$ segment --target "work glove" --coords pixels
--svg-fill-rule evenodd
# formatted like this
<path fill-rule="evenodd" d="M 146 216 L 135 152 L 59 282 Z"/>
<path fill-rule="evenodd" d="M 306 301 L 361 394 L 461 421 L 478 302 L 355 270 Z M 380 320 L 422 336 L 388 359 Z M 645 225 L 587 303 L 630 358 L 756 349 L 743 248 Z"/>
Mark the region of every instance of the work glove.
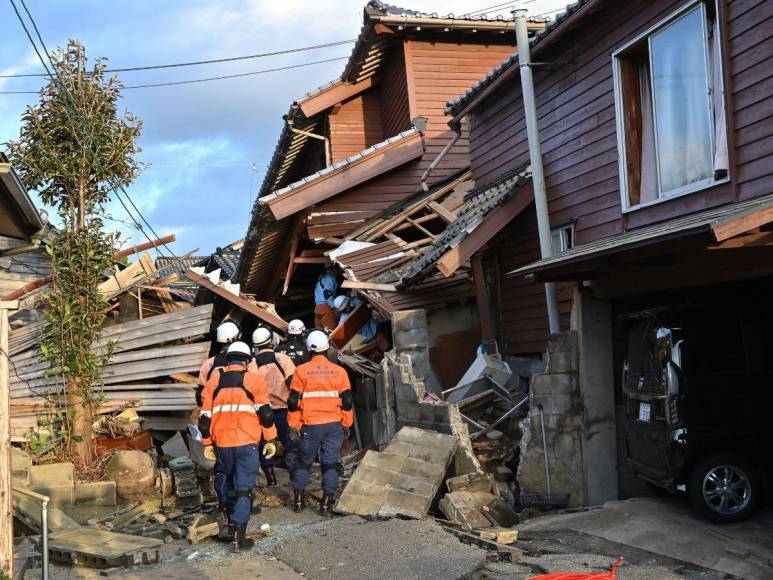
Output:
<path fill-rule="evenodd" d="M 345 439 L 349 439 L 350 438 L 350 434 L 351 432 L 349 427 L 344 427 L 343 430 Z"/>
<path fill-rule="evenodd" d="M 294 442 L 295 442 L 299 441 L 300 437 L 300 433 L 298 429 L 294 428 L 290 428 L 289 432 L 290 440 Z"/>
<path fill-rule="evenodd" d="M 204 447 L 204 455 L 205 459 L 213 461 L 216 460 L 216 455 L 214 447 L 212 445 L 208 445 Z"/>
<path fill-rule="evenodd" d="M 276 453 L 276 443 L 272 441 L 268 441 L 270 442 L 265 443 L 263 450 L 263 455 L 265 459 L 271 459 Z"/>

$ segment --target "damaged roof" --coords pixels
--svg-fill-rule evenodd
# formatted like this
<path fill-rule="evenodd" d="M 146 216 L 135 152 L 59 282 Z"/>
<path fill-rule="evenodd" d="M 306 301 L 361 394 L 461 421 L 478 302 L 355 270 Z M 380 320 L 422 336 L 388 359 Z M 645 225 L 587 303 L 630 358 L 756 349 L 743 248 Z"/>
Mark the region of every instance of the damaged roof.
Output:
<path fill-rule="evenodd" d="M 191 256 L 171 257 L 158 255 L 156 258 L 155 263 L 160 279 L 177 273 L 179 279 L 169 284 L 169 288 L 175 290 L 179 298 L 189 302 L 193 303 L 198 290 L 198 285 L 184 276 L 184 273 L 192 267 L 200 266 L 208 260 L 209 256 Z"/>
<path fill-rule="evenodd" d="M 518 56 L 516 52 L 507 59 L 494 68 L 491 72 L 460 96 L 447 102 L 446 113 L 458 117 L 460 113 L 469 108 L 488 88 L 498 84 L 511 73 L 515 74 L 518 70 Z M 583 9 L 592 4 L 598 4 L 601 0 L 578 0 L 566 7 L 565 11 L 559 14 L 551 21 L 546 24 L 543 30 L 537 32 L 530 40 L 530 46 L 533 50 L 547 39 L 551 37 L 557 37 L 565 29 L 564 25 L 573 16 Z M 588 12 L 584 9 L 583 14 Z"/>
<path fill-rule="evenodd" d="M 447 251 L 455 247 L 485 221 L 489 214 L 509 200 L 513 195 L 517 191 L 531 179 L 530 167 L 526 166 L 510 172 L 502 176 L 491 184 L 471 190 L 465 197 L 465 202 L 458 214 L 457 219 L 450 223 L 442 233 L 434 239 L 432 243 L 421 251 L 420 255 L 409 263 L 401 275 L 401 281 L 404 285 L 428 272 Z"/>

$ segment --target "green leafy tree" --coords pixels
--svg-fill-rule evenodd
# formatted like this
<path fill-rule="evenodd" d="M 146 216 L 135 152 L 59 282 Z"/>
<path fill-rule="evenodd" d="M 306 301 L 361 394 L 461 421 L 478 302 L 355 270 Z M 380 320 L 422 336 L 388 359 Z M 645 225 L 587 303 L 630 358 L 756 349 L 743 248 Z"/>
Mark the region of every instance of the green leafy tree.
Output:
<path fill-rule="evenodd" d="M 105 59 L 96 59 L 89 70 L 83 45 L 71 39 L 66 48 L 53 51 L 52 58 L 55 75 L 40 92 L 39 101 L 23 113 L 20 139 L 7 143 L 11 159 L 27 187 L 38 191 L 44 203 L 55 208 L 61 223 L 49 249 L 52 258 L 53 278 L 45 304 L 47 331 L 41 345 L 42 359 L 50 364 L 48 375 L 62 377 L 72 423 L 67 432 L 72 433 L 71 443 L 83 462 L 90 463 L 94 456 L 92 427 L 95 407 L 99 402 L 102 369 L 109 359 L 112 348 L 93 350 L 105 319 L 106 299 L 97 291 L 116 247 L 116 236 L 104 230 L 105 208 L 113 191 L 131 184 L 139 173 L 137 141 L 142 123 L 129 113 L 120 113 L 118 107 L 121 85 L 117 78 L 105 76 Z"/>

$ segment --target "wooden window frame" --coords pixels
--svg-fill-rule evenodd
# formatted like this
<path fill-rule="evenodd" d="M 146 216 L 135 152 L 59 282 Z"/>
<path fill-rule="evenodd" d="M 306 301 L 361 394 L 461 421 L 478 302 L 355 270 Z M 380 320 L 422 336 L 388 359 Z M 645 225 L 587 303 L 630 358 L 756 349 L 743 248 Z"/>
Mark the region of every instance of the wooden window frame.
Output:
<path fill-rule="evenodd" d="M 707 0 L 690 0 L 681 7 L 662 19 L 652 26 L 612 52 L 616 128 L 619 159 L 619 172 L 621 205 L 623 213 L 632 212 L 726 183 L 732 179 L 730 174 L 720 179 L 709 178 L 666 192 L 660 191 L 659 163 L 656 152 L 655 162 L 658 193 L 657 199 L 642 203 L 630 204 L 630 180 L 633 175 L 640 181 L 641 177 L 641 153 L 637 156 L 629 156 L 628 151 L 636 138 L 640 145 L 642 129 L 640 86 L 638 75 L 632 75 L 632 67 L 625 67 L 624 55 L 641 42 L 648 42 L 650 37 L 672 24 L 680 18 L 697 9 L 703 13 L 704 49 L 706 53 L 706 61 L 711 67 L 711 61 L 708 56 L 708 37 L 706 8 Z M 723 59 L 724 46 L 722 42 L 718 42 L 719 52 L 714 58 L 719 60 L 721 69 L 720 80 L 724 88 L 726 75 Z M 715 113 L 712 100 L 709 105 L 711 136 L 714 143 L 716 136 Z M 653 98 L 652 108 L 653 128 L 656 124 L 656 106 Z M 719 6 L 715 0 L 715 19 L 720 17 Z M 630 98 L 633 91 L 634 103 L 626 105 L 625 98 Z M 706 82 L 711 82 L 712 73 L 709 69 Z M 623 91 L 626 83 L 633 85 L 628 91 Z M 655 129 L 656 150 L 657 153 L 657 130 Z M 727 122 L 726 118 L 721 121 Z"/>

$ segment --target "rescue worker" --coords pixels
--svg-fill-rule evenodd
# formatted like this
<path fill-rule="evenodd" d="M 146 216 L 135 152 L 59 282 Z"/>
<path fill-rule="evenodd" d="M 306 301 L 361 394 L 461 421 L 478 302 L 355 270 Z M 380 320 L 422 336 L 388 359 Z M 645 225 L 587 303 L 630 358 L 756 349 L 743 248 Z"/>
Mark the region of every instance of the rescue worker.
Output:
<path fill-rule="evenodd" d="M 347 372 L 340 366 L 329 361 L 326 355 L 329 345 L 328 337 L 323 331 L 315 330 L 310 333 L 307 342 L 308 349 L 313 353 L 310 361 L 297 367 L 290 389 L 288 401 L 290 437 L 298 441 L 298 450 L 293 477 L 294 493 L 294 511 L 301 512 L 305 504 L 305 491 L 310 479 L 309 470 L 319 452 L 321 466 L 323 495 L 319 510 L 322 515 L 329 514 L 337 488 L 340 459 L 340 450 L 353 421 L 353 401 L 351 388 Z"/>
<path fill-rule="evenodd" d="M 369 320 L 358 330 L 356 336 L 346 346 L 353 349 L 370 342 L 375 339 L 378 329 L 378 323 L 371 313 Z M 348 318 L 355 309 L 363 303 L 361 299 L 355 296 L 351 299 L 347 299 L 340 314 L 338 323 L 341 324 Z"/>
<path fill-rule="evenodd" d="M 221 345 L 220 350 L 216 355 L 207 359 L 202 365 L 200 369 L 195 393 L 197 405 L 201 408 L 201 395 L 207 381 L 216 368 L 224 367 L 227 363 L 226 356 L 226 350 L 230 344 L 240 339 L 241 333 L 237 324 L 232 321 L 228 320 L 221 323 L 216 330 L 216 342 Z"/>
<path fill-rule="evenodd" d="M 344 313 L 346 312 L 349 307 L 350 302 L 350 298 L 344 294 L 337 296 L 334 300 L 334 308 L 335 314 L 337 321 L 337 325 L 340 325 L 345 319 Z"/>
<path fill-rule="evenodd" d="M 221 510 L 225 516 L 225 525 L 231 530 L 234 552 L 253 547 L 255 542 L 245 537 L 252 504 L 252 489 L 257 478 L 259 461 L 258 448 L 261 436 L 268 442 L 262 451 L 267 458 L 275 454 L 277 433 L 269 400 L 268 387 L 261 375 L 247 371 L 247 367 L 252 355 L 250 347 L 243 342 L 236 341 L 227 348 L 227 365 L 213 372 L 206 384 L 202 396 L 202 410 L 198 425 L 203 437 L 210 438 L 214 445 L 217 462 L 216 473 L 216 488 Z"/>
<path fill-rule="evenodd" d="M 297 318 L 289 322 L 287 330 L 287 339 L 281 343 L 276 350 L 287 355 L 293 362 L 296 367 L 308 361 L 310 357 L 306 344 L 306 339 L 305 334 L 306 328 L 303 322 Z"/>
<path fill-rule="evenodd" d="M 331 270 L 328 270 L 320 276 L 315 287 L 314 295 L 315 299 L 315 307 L 314 311 L 315 321 L 315 326 L 317 329 L 329 331 L 336 327 L 336 319 L 334 311 L 334 302 L 335 294 L 338 288 L 338 283 L 336 277 Z"/>
<path fill-rule="evenodd" d="M 289 388 L 296 368 L 290 357 L 280 352 L 275 352 L 272 347 L 272 331 L 264 327 L 258 327 L 253 334 L 253 345 L 255 349 L 254 359 L 250 363 L 248 369 L 261 375 L 267 383 L 270 402 L 279 439 L 285 449 L 285 466 L 292 471 L 294 460 L 294 446 L 289 438 L 289 429 L 287 421 L 287 401 L 289 394 Z M 272 458 L 261 455 L 260 460 L 261 466 L 266 476 L 268 487 L 277 486 L 277 481 Z M 258 450 L 262 451 L 266 441 L 262 441 Z"/>

